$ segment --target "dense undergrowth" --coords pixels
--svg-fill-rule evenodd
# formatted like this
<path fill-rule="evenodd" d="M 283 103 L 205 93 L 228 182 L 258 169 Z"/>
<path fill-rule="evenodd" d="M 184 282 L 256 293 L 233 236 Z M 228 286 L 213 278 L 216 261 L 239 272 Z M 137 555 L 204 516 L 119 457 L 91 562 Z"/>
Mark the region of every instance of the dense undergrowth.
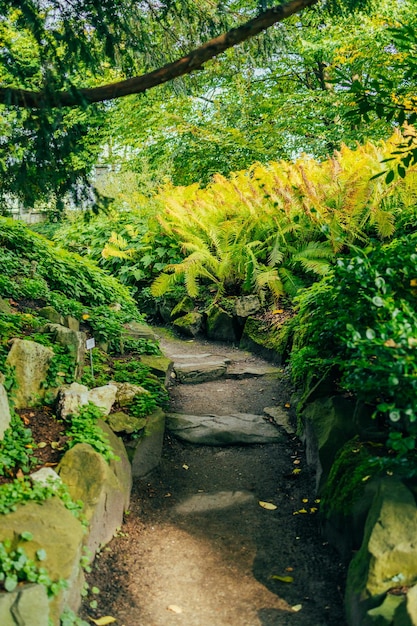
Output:
<path fill-rule="evenodd" d="M 0 380 L 7 391 L 11 413 L 11 422 L 0 442 L 0 515 L 10 513 L 20 504 L 31 501 L 39 502 L 57 496 L 85 524 L 81 515 L 82 503 L 72 501 L 68 491 L 62 483 L 41 484 L 26 477 L 42 464 L 41 450 L 50 445 L 62 454 L 78 443 L 88 443 L 110 463 L 115 457 L 107 437 L 97 423 L 103 412 L 98 407 L 88 404 L 64 420 L 58 420 L 54 413 L 55 389 L 76 380 L 92 388 L 113 381 L 139 383 L 144 390 L 142 403 L 134 402 L 123 410 L 133 416 L 148 416 L 157 407 L 166 405 L 166 392 L 162 383 L 139 361 L 142 354 L 160 355 L 157 342 L 146 339 L 133 339 L 126 335 L 125 324 L 144 321 L 127 287 L 96 266 L 94 262 L 68 252 L 31 231 L 22 224 L 5 218 L 0 218 L 0 261 L 2 269 L 0 280 Z M 45 382 L 46 396 L 31 413 L 35 420 L 38 409 L 50 416 L 51 429 L 58 434 L 59 441 L 46 442 L 35 439 L 27 418 L 14 408 L 16 381 L 14 370 L 6 361 L 12 341 L 16 338 L 34 341 L 53 350 L 53 355 Z M 47 555 L 40 549 L 33 558 L 28 558 L 24 543 L 32 538 L 26 533 L 13 542 L 0 542 L 0 588 L 12 592 L 20 582 L 34 582 L 45 586 L 49 596 L 55 596 L 65 585 L 65 581 L 51 579 L 43 562 Z M 92 363 L 87 357 L 82 378 L 76 379 L 76 365 L 74 352 L 57 343 L 45 317 L 45 310 L 64 320 L 68 316 L 79 322 L 87 337 L 95 337 L 98 346 L 92 352 Z M 132 437 L 144 436 L 144 424 Z M 65 623 L 78 623 L 76 617 L 71 618 L 67 614 Z M 51 405 L 48 411 L 41 410 L 44 403 Z"/>

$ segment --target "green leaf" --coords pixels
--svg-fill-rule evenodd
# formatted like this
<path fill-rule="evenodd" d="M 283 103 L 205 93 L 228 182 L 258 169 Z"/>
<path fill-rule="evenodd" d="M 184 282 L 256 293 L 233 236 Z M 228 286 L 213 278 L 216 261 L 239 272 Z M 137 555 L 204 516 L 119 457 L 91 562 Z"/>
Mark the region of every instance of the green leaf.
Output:
<path fill-rule="evenodd" d="M 18 583 L 17 578 L 8 576 L 7 575 L 4 583 L 4 587 L 6 591 L 11 592 L 16 588 Z"/>

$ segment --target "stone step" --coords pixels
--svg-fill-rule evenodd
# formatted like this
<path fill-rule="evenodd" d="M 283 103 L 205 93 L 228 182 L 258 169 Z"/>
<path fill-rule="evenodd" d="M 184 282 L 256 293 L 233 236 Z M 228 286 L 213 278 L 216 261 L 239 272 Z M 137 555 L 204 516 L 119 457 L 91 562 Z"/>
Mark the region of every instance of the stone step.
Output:
<path fill-rule="evenodd" d="M 168 413 L 166 425 L 168 430 L 179 438 L 192 443 L 221 446 L 240 444 L 276 443 L 284 437 L 276 426 L 266 421 L 263 416 L 244 413 L 237 413 L 221 416 L 212 414 L 202 415 L 192 415 L 180 413 Z"/>
<path fill-rule="evenodd" d="M 175 358 L 174 363 L 174 371 L 176 379 L 181 383 L 196 384 L 215 380 L 222 377 L 226 374 L 227 366 L 230 361 L 221 357 L 217 357 L 210 355 L 200 355 L 201 359 L 193 356 L 184 359 Z"/>
<path fill-rule="evenodd" d="M 226 377 L 232 379 L 238 379 L 262 377 L 278 378 L 282 374 L 282 370 L 283 369 L 264 364 L 256 364 L 234 363 L 227 367 Z"/>
<path fill-rule="evenodd" d="M 286 433 L 290 435 L 295 434 L 296 430 L 295 429 L 290 422 L 290 417 L 288 413 L 279 407 L 273 406 L 275 407 L 266 407 L 263 409 L 265 414 L 273 419 L 276 425 L 284 429 Z"/>

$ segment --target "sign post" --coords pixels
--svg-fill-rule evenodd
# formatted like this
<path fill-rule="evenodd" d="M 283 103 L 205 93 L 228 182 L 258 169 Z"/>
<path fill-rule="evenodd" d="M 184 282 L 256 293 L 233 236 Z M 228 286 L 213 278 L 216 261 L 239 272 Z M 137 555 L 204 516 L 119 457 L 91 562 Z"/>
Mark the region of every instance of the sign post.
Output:
<path fill-rule="evenodd" d="M 86 347 L 90 352 L 90 358 L 91 374 L 93 379 L 94 379 L 93 362 L 92 354 L 92 350 L 95 346 L 95 340 L 94 338 L 90 338 L 86 340 Z"/>

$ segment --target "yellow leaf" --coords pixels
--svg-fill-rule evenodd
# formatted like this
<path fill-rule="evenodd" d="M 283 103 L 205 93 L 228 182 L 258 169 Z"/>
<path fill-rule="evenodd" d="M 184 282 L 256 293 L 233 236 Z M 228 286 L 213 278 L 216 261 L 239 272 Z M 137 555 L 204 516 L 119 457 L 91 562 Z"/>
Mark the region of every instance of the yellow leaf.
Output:
<path fill-rule="evenodd" d="M 259 505 L 263 508 L 269 510 L 276 510 L 277 508 L 277 506 L 272 503 L 269 502 L 259 501 Z"/>
<path fill-rule="evenodd" d="M 90 618 L 91 621 L 98 626 L 106 626 L 109 624 L 116 622 L 116 618 L 109 616 L 103 616 L 103 617 L 96 619 Z"/>
<path fill-rule="evenodd" d="M 307 503 L 309 501 L 307 500 L 309 499 L 306 498 L 302 499 L 303 504 L 304 503 Z"/>
<path fill-rule="evenodd" d="M 82 317 L 83 320 L 86 320 L 90 318 L 90 315 L 88 314 L 83 314 Z"/>
<path fill-rule="evenodd" d="M 302 604 L 299 604 L 295 605 L 291 607 L 294 612 L 297 612 L 301 610 L 302 608 Z"/>
<path fill-rule="evenodd" d="M 271 313 L 276 314 L 280 314 L 284 312 L 284 310 L 282 309 L 276 309 Z"/>
<path fill-rule="evenodd" d="M 186 470 L 190 469 L 189 468 L 189 466 L 185 464 L 183 464 L 182 468 Z"/>
<path fill-rule="evenodd" d="M 410 286 L 412 287 L 416 287 L 417 285 L 417 279 L 411 279 L 410 282 Z"/>
<path fill-rule="evenodd" d="M 290 408 L 291 406 L 291 404 L 287 402 L 284 406 L 286 407 L 284 408 Z"/>
<path fill-rule="evenodd" d="M 365 482 L 371 478 L 371 475 L 368 475 L 362 478 L 362 482 Z"/>
<path fill-rule="evenodd" d="M 301 473 L 302 470 L 299 468 L 295 468 L 292 472 L 292 474 L 296 475 L 300 473 Z"/>
<path fill-rule="evenodd" d="M 271 579 L 281 581 L 279 582 L 289 583 L 287 584 L 293 583 L 294 579 L 294 578 L 290 576 L 285 576 L 273 575 L 272 574 Z"/>

